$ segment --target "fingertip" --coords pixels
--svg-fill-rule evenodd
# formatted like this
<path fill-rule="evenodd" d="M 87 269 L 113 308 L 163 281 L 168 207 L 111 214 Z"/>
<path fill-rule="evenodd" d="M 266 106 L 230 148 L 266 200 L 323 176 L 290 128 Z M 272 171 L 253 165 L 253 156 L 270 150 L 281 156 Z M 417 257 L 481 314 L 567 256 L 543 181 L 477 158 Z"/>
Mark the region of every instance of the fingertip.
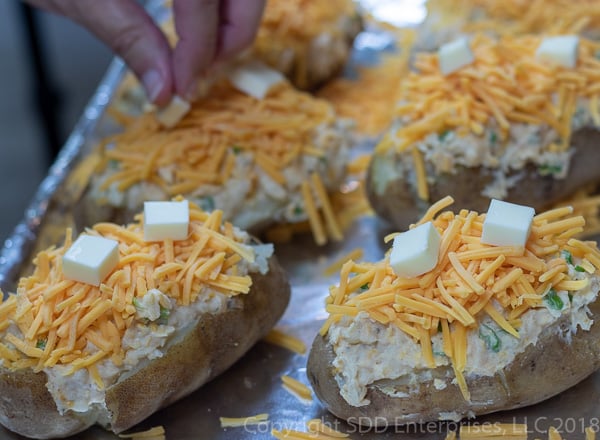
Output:
<path fill-rule="evenodd" d="M 167 76 L 159 69 L 155 68 L 151 68 L 140 76 L 140 79 L 145 90 L 149 100 L 159 106 L 165 105 L 170 101 L 172 94 L 172 88 Z"/>

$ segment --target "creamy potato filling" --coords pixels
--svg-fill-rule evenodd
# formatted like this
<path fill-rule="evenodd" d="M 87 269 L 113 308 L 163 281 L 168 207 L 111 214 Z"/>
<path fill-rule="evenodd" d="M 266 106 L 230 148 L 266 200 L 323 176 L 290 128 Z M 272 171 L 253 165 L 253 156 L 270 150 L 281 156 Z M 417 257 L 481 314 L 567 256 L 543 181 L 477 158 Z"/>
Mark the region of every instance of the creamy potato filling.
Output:
<path fill-rule="evenodd" d="M 224 217 L 242 229 L 253 229 L 272 222 L 299 222 L 308 219 L 300 186 L 314 173 L 318 175 L 327 189 L 332 191 L 338 188 L 346 174 L 346 165 L 349 159 L 349 150 L 353 142 L 351 123 L 347 120 L 337 120 L 333 123 L 321 124 L 315 128 L 311 143 L 316 146 L 322 155 L 304 154 L 299 155 L 281 170 L 284 182 L 277 182 L 257 164 L 253 153 L 245 152 L 243 148 L 232 148 L 234 163 L 230 178 L 221 184 L 199 183 L 196 188 L 185 194 L 187 198 L 197 203 L 208 212 L 218 208 L 224 212 Z M 167 200 L 171 197 L 162 187 L 149 181 L 142 181 L 124 190 L 120 190 L 118 181 L 106 186 L 105 182 L 121 170 L 116 163 L 108 166 L 102 175 L 93 178 L 89 196 L 95 202 L 133 211 L 139 210 L 145 200 Z M 167 185 L 176 184 L 176 165 L 165 165 L 157 171 Z M 321 203 L 316 200 L 317 206 Z"/>
<path fill-rule="evenodd" d="M 414 392 L 417 393 L 418 382 L 424 378 L 429 367 L 423 356 L 420 344 L 394 325 L 384 325 L 375 321 L 365 312 L 361 312 L 355 317 L 345 317 L 330 327 L 328 337 L 336 356 L 333 364 L 337 372 L 335 378 L 340 388 L 340 393 L 348 403 L 354 406 L 363 406 L 371 403 L 366 397 L 368 386 L 385 379 L 397 379 L 405 377 L 408 383 L 414 385 Z M 589 305 L 596 300 L 600 289 L 600 277 L 577 273 L 576 279 L 588 278 L 590 282 L 587 288 L 579 292 L 558 291 L 560 308 L 554 303 L 544 302 L 542 307 L 530 310 L 523 315 L 518 339 L 501 330 L 492 319 L 487 317 L 480 321 L 477 328 L 467 331 L 467 360 L 465 370 L 466 376 L 492 376 L 512 362 L 517 355 L 536 343 L 541 332 L 562 317 L 567 317 L 570 323 L 569 333 L 556 336 L 569 338 L 578 332 L 589 330 L 593 322 L 590 318 Z M 450 360 L 443 352 L 441 332 L 431 337 L 436 367 L 450 365 Z M 448 377 L 446 383 L 437 378 L 435 385 L 437 389 L 444 389 L 454 378 Z M 395 391 L 388 388 L 387 393 L 393 396 Z M 378 388 L 386 393 L 385 386 Z"/>
<path fill-rule="evenodd" d="M 482 135 L 476 135 L 471 132 L 462 135 L 456 130 L 448 130 L 441 133 L 431 133 L 413 144 L 422 154 L 427 168 L 428 182 L 434 183 L 437 175 L 444 174 L 458 175 L 461 167 L 469 168 L 484 167 L 495 171 L 493 179 L 482 191 L 482 195 L 491 198 L 505 199 L 510 188 L 517 186 L 524 173 L 520 172 L 528 165 L 534 165 L 540 175 L 551 175 L 556 179 L 564 179 L 568 177 L 570 161 L 574 152 L 572 148 L 562 151 L 553 151 L 547 146 L 560 143 L 560 135 L 548 125 L 517 123 L 511 124 L 506 141 L 501 141 L 497 124 L 492 120 Z M 387 182 L 402 178 L 408 178 L 416 191 L 417 182 L 413 164 L 410 154 L 396 154 L 388 151 L 384 157 L 375 162 L 377 173 L 374 173 L 374 188 L 378 194 L 384 194 Z M 588 99 L 580 99 L 571 124 L 572 133 L 586 126 L 595 126 Z M 403 126 L 401 120 L 392 132 Z"/>

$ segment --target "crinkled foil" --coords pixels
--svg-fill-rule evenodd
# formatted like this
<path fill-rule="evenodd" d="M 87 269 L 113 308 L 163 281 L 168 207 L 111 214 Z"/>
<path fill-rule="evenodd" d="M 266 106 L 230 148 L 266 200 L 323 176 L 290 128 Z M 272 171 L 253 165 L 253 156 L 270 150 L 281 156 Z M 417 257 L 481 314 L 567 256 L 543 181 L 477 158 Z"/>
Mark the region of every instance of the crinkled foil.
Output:
<path fill-rule="evenodd" d="M 350 434 L 351 439 L 441 439 L 450 430 L 459 428 L 455 423 L 433 423 L 422 425 L 369 429 L 340 421 L 326 411 L 315 398 L 312 402 L 300 401 L 281 387 L 281 376 L 285 374 L 306 383 L 306 355 L 300 355 L 261 341 L 227 372 L 184 399 L 160 411 L 133 429 L 138 432 L 161 424 L 166 430 L 167 438 L 172 440 L 201 439 L 272 439 L 271 430 L 293 429 L 303 431 L 307 420 L 318 418 L 331 427 Z M 0 286 L 5 292 L 13 290 L 18 276 L 28 270 L 30 257 L 37 250 L 60 241 L 64 227 L 77 225 L 72 211 L 80 190 L 77 180 L 72 173 L 97 139 L 116 129 L 105 116 L 105 111 L 125 72 L 124 63 L 115 59 L 60 154 L 41 185 L 22 221 L 5 243 L 0 255 Z M 324 301 L 329 286 L 337 281 L 335 277 L 324 277 L 324 270 L 329 264 L 356 247 L 364 248 L 364 261 L 375 261 L 382 258 L 385 250 L 382 238 L 388 231 L 373 217 L 364 217 L 355 222 L 344 242 L 320 248 L 301 238 L 276 248 L 277 255 L 289 274 L 293 289 L 291 304 L 277 327 L 302 339 L 309 346 L 325 318 Z M 493 435 L 495 423 L 526 423 L 530 431 L 529 438 L 547 438 L 547 430 L 551 425 L 560 430 L 564 438 L 581 439 L 587 426 L 598 428 L 600 424 L 600 374 L 595 374 L 575 387 L 538 405 L 479 418 L 470 422 L 486 426 Z M 375 16 L 402 25 L 414 25 L 424 18 L 423 0 L 361 0 L 361 4 Z M 346 74 L 352 76 L 352 66 L 375 63 L 382 51 L 391 50 L 394 41 L 384 32 L 367 30 L 356 39 L 354 55 Z M 269 420 L 259 424 L 227 429 L 221 428 L 219 417 L 245 417 L 268 413 Z M 119 438 L 99 428 L 93 428 L 73 438 L 94 440 Z M 0 428 L 0 440 L 22 438 Z M 557 364 L 556 371 L 560 375 L 561 366 Z"/>

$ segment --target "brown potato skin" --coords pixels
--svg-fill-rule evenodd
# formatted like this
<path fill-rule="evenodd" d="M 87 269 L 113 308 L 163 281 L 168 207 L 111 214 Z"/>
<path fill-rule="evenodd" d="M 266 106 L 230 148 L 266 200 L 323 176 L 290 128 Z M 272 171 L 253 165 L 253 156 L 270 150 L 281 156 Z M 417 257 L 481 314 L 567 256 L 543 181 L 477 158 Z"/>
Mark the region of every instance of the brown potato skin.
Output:
<path fill-rule="evenodd" d="M 128 377 L 124 377 L 106 390 L 106 405 L 110 413 L 110 423 L 106 428 L 116 433 L 122 432 L 143 420 L 159 409 L 191 393 L 207 382 L 223 372 L 239 359 L 274 326 L 283 313 L 289 301 L 290 287 L 285 273 L 274 257 L 270 257 L 270 269 L 266 275 L 252 274 L 253 282 L 249 294 L 240 296 L 244 305 L 217 315 L 207 314 L 203 315 L 197 325 L 189 327 L 188 332 L 182 332 L 180 341 L 169 348 L 164 356 L 143 365 Z M 25 436 L 36 438 L 50 438 L 65 437 L 80 432 L 96 422 L 67 412 L 64 416 L 59 415 L 52 397 L 45 386 L 47 379 L 45 373 L 34 373 L 30 370 L 11 371 L 0 367 L 0 422 L 9 429 Z"/>
<path fill-rule="evenodd" d="M 428 202 L 419 198 L 416 191 L 416 184 L 403 176 L 387 181 L 383 193 L 376 193 L 373 182 L 373 160 L 367 175 L 367 194 L 372 207 L 380 217 L 388 221 L 394 227 L 402 230 L 419 220 L 432 203 L 448 195 L 455 199 L 455 206 L 480 212 L 487 212 L 490 199 L 480 193 L 493 180 L 493 169 L 482 167 L 471 168 L 458 167 L 456 174 L 435 174 L 432 164 L 427 164 L 428 176 L 434 176 L 435 182 L 429 185 L 430 198 Z M 583 128 L 573 134 L 571 146 L 575 151 L 571 159 L 568 177 L 561 179 L 556 179 L 550 175 L 541 176 L 534 165 L 528 165 L 523 170 L 510 175 L 524 173 L 524 177 L 513 187 L 509 189 L 506 201 L 533 207 L 538 212 L 544 211 L 572 194 L 582 187 L 600 182 L 600 147 L 600 131 L 592 128 Z M 405 154 L 400 160 L 412 164 L 412 154 Z"/>
<path fill-rule="evenodd" d="M 563 317 L 543 331 L 536 345 L 527 347 L 525 351 L 516 356 L 515 360 L 500 372 L 488 377 L 465 376 L 471 395 L 471 402 L 465 401 L 457 385 L 449 383 L 454 376 L 450 367 L 439 367 L 432 370 L 432 379 L 419 383 L 418 392 L 407 397 L 391 397 L 378 389 L 377 385 L 396 385 L 396 391 L 409 393 L 409 387 L 398 380 L 381 381 L 368 387 L 367 398 L 372 403 L 361 407 L 355 407 L 348 404 L 340 394 L 332 364 L 335 356 L 332 348 L 322 336 L 318 335 L 314 341 L 309 355 L 307 375 L 317 396 L 331 413 L 351 423 L 369 426 L 388 426 L 438 421 L 440 412 L 457 412 L 464 415 L 471 410 L 476 416 L 531 405 L 549 398 L 575 385 L 600 368 L 600 323 L 595 322 L 589 331 L 578 330 L 572 337 L 571 345 L 557 335 L 557 330 L 564 334 L 569 327 L 568 317 Z M 433 382 L 436 377 L 448 383 L 444 390 L 436 390 Z M 596 321 L 600 310 L 600 300 L 589 306 Z"/>

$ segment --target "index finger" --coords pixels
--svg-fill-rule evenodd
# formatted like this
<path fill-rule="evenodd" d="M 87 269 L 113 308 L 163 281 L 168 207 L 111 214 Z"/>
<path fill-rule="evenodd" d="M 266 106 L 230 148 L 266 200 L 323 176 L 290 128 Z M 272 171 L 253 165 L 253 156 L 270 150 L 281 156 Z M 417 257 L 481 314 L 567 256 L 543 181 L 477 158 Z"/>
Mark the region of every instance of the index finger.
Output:
<path fill-rule="evenodd" d="M 220 14 L 220 0 L 174 0 L 173 8 L 175 28 L 179 38 L 173 53 L 172 68 L 174 73 L 175 87 L 177 94 L 188 99 L 194 92 L 197 77 L 210 66 L 214 59 L 216 53 L 218 41 L 218 26 Z"/>

